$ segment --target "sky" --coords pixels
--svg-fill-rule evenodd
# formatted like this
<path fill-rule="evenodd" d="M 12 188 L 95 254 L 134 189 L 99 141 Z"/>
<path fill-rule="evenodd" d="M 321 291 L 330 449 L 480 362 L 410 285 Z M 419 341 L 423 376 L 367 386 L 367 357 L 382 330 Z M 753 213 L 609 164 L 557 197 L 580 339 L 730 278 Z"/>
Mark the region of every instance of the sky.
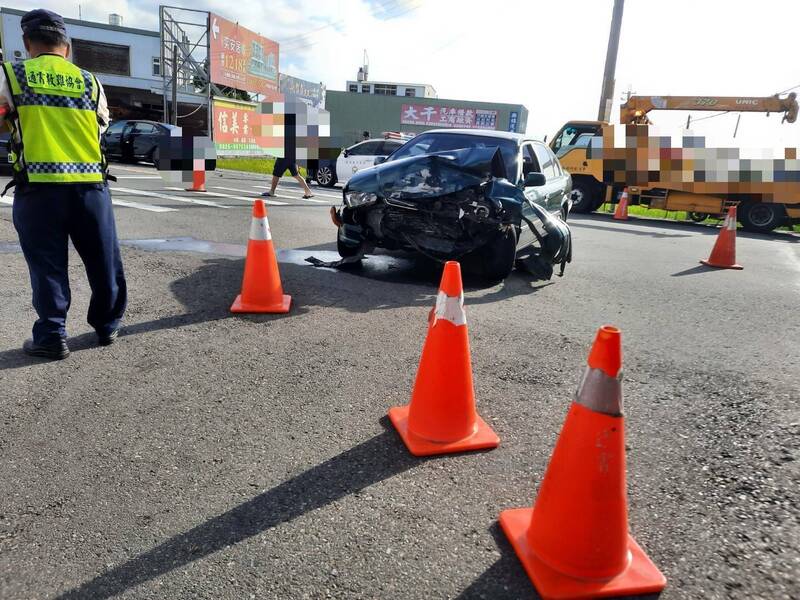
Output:
<path fill-rule="evenodd" d="M 549 138 L 569 119 L 597 119 L 613 0 L 337 0 L 192 0 L 170 0 L 170 5 L 209 10 L 281 43 L 280 71 L 308 80 L 325 82 L 329 89 L 344 90 L 346 80 L 355 78 L 365 50 L 369 56 L 369 79 L 432 84 L 440 97 L 525 104 L 529 111 L 528 133 L 537 139 Z M 794 87 L 800 93 L 800 73 L 796 53 L 797 26 L 800 21 L 800 3 L 793 0 L 762 0 L 756 3 L 739 0 L 625 0 L 612 118 L 617 119 L 619 100 L 627 90 L 646 95 L 700 95 L 765 96 Z M 696 122 L 691 129 L 717 145 L 753 147 L 800 146 L 800 122 L 782 125 L 780 115 L 742 114 L 736 141 L 732 137 L 738 115 L 729 114 Z M 108 13 L 122 14 L 126 26 L 158 30 L 158 3 L 141 0 L 105 0 L 80 3 L 83 19 L 107 22 Z M 20 9 L 43 7 L 77 19 L 79 2 L 63 0 L 42 0 L 7 4 Z M 686 123 L 686 112 L 653 112 L 650 118 L 666 133 L 679 133 Z M 692 113 L 693 120 L 713 113 Z"/>

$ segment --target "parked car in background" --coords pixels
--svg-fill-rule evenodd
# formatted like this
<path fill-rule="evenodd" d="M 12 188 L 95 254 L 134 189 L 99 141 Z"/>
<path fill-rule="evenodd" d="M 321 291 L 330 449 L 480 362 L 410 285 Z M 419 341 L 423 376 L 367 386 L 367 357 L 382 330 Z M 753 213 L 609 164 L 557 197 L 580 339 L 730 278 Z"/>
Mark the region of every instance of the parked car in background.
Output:
<path fill-rule="evenodd" d="M 12 167 L 9 158 L 10 152 L 9 143 L 11 135 L 9 131 L 0 132 L 0 169 L 3 171 L 10 171 Z"/>
<path fill-rule="evenodd" d="M 317 165 L 316 171 L 309 177 L 320 185 L 332 188 L 336 183 L 346 183 L 357 171 L 374 166 L 376 157 L 386 157 L 403 145 L 403 141 L 392 139 L 370 139 L 345 148 L 336 160 L 320 160 Z"/>
<path fill-rule="evenodd" d="M 170 130 L 177 128 L 174 125 L 145 120 L 121 120 L 112 122 L 103 135 L 106 157 L 119 159 L 125 162 L 146 161 L 155 163 L 158 159 L 158 150 L 159 140 L 164 136 L 170 136 Z"/>
<path fill-rule="evenodd" d="M 504 279 L 518 264 L 542 279 L 550 279 L 555 265 L 565 266 L 571 259 L 571 232 L 566 222 L 571 206 L 571 177 L 561 167 L 557 158 L 545 144 L 514 133 L 449 129 L 429 131 L 415 137 L 378 165 L 358 171 L 345 186 L 343 206 L 332 214 L 338 227 L 337 248 L 345 261 L 355 262 L 376 247 L 416 252 L 438 260 L 460 260 L 489 279 Z"/>

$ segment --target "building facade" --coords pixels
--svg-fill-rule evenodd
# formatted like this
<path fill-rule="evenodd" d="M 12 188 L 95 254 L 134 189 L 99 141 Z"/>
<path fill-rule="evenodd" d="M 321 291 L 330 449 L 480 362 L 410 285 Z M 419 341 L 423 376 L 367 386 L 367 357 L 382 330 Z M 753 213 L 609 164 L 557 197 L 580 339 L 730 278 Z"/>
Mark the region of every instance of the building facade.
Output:
<path fill-rule="evenodd" d="M 387 95 L 328 90 L 326 94 L 326 109 L 330 112 L 331 124 L 331 134 L 339 140 L 342 146 L 347 146 L 363 139 L 364 131 L 373 137 L 379 137 L 385 132 L 399 132 L 415 134 L 431 129 L 446 127 L 463 129 L 511 131 L 522 133 L 526 132 L 528 113 L 527 108 L 520 104 L 493 103 L 462 100 Z"/>
<path fill-rule="evenodd" d="M 110 22 L 121 23 L 120 15 L 111 15 L 109 24 L 65 18 L 67 33 L 70 39 L 72 50 L 71 60 L 77 65 L 94 73 L 103 86 L 109 103 L 112 119 L 131 118 L 143 118 L 163 121 L 163 83 L 160 58 L 161 44 L 158 32 L 126 27 Z M 26 11 L 2 7 L 0 11 L 0 35 L 4 60 L 18 62 L 28 58 L 23 42 L 20 21 Z M 179 115 L 189 113 L 205 102 L 204 96 L 190 93 L 189 86 L 184 86 L 184 91 L 178 93 Z M 200 129 L 204 128 L 205 110 L 198 110 L 193 120 L 185 122 L 179 121 L 179 125 Z"/>
<path fill-rule="evenodd" d="M 348 92 L 355 93 L 381 95 L 410 97 L 425 98 L 437 98 L 436 90 L 430 84 L 416 84 L 392 82 L 359 80 L 346 82 Z"/>

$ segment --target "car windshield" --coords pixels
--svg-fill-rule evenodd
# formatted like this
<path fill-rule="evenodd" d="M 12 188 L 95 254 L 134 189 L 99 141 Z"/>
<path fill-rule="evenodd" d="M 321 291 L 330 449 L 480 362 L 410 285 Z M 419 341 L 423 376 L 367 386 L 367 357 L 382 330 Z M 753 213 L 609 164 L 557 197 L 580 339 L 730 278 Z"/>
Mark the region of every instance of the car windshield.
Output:
<path fill-rule="evenodd" d="M 517 145 L 515 140 L 495 137 L 466 134 L 442 133 L 428 133 L 417 136 L 408 142 L 390 156 L 390 161 L 431 153 L 467 148 L 485 148 L 496 147 L 500 149 L 509 179 L 513 179 L 516 172 L 517 152 Z"/>

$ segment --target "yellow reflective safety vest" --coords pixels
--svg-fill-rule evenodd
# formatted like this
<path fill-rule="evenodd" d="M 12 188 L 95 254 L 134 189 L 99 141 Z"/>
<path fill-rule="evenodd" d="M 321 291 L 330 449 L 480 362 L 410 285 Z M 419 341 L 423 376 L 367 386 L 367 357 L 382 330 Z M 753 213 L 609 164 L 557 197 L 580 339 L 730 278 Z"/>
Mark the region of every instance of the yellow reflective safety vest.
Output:
<path fill-rule="evenodd" d="M 96 183 L 105 181 L 105 162 L 102 151 L 97 113 L 99 86 L 92 74 L 79 68 L 60 56 L 45 54 L 19 63 L 4 63 L 3 68 L 13 99 L 16 114 L 12 120 L 19 140 L 13 149 L 15 176 L 32 183 Z"/>

